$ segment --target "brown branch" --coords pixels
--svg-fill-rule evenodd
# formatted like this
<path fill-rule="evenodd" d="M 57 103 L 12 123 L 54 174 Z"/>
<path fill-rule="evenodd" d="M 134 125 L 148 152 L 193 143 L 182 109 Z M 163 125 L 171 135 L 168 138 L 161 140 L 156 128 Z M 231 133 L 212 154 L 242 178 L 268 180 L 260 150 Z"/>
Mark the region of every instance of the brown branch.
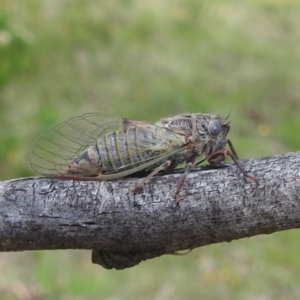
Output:
<path fill-rule="evenodd" d="M 92 261 L 108 268 L 121 269 L 135 265 L 144 260 L 176 251 L 261 234 L 267 234 L 300 226 L 300 152 L 271 157 L 247 160 L 242 162 L 246 170 L 257 179 L 257 186 L 253 181 L 245 180 L 235 165 L 229 164 L 228 168 L 208 170 L 199 169 L 189 174 L 181 193 L 182 201 L 176 206 L 174 195 L 180 174 L 157 176 L 133 193 L 127 194 L 128 189 L 141 180 L 136 178 L 124 178 L 119 180 L 106 182 L 64 180 L 41 178 L 26 178 L 0 182 L 0 251 L 16 251 L 40 249 L 93 249 Z"/>

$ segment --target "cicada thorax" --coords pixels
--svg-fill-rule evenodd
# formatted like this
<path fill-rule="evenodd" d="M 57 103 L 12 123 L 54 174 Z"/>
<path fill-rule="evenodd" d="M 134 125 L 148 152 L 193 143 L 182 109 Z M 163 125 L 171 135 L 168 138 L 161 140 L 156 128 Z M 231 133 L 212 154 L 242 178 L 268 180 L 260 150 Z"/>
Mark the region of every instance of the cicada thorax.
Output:
<path fill-rule="evenodd" d="M 190 156 L 199 156 L 203 153 L 206 146 L 210 138 L 207 127 L 213 116 L 206 114 L 182 114 L 172 118 L 167 118 L 163 119 L 156 123 L 166 127 L 173 131 L 186 137 L 187 140 L 189 140 L 190 147 L 186 152 L 194 151 L 194 153 L 191 153 Z"/>
<path fill-rule="evenodd" d="M 108 134 L 101 138 L 93 145 L 87 148 L 68 164 L 68 173 L 74 175 L 86 177 L 95 177 L 104 175 L 101 179 L 105 179 L 105 175 L 123 172 L 130 170 L 134 170 L 138 167 L 147 163 L 148 167 L 142 169 L 150 169 L 161 163 L 165 159 L 163 154 L 170 150 L 170 148 L 182 147 L 186 143 L 185 138 L 177 134 L 166 128 L 163 128 L 153 124 L 144 124 L 140 123 L 133 126 L 129 123 L 123 129 Z"/>
<path fill-rule="evenodd" d="M 194 123 L 194 115 L 190 114 L 183 114 L 175 117 L 169 118 L 165 118 L 156 123 L 156 125 L 161 126 L 168 128 L 174 132 L 178 134 L 184 135 L 185 137 L 189 137 L 194 134 L 193 133 Z"/>

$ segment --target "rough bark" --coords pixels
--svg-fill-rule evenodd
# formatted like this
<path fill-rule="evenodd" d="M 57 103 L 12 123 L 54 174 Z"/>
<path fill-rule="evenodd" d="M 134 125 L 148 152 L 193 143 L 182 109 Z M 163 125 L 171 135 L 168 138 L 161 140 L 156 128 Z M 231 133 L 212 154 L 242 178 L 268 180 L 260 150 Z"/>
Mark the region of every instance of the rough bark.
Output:
<path fill-rule="evenodd" d="M 131 194 L 127 193 L 128 189 L 136 184 L 141 178 L 124 178 L 119 180 L 106 182 L 62 180 L 39 177 L 16 179 L 0 183 L 0 251 L 16 251 L 40 249 L 93 249 L 92 261 L 108 268 L 121 269 L 135 265 L 143 260 L 185 249 L 190 249 L 210 244 L 261 234 L 267 234 L 300 226 L 300 179 L 299 175 L 300 165 L 300 152 L 244 161 L 242 163 L 247 171 L 257 179 L 257 184 L 244 178 L 235 165 L 229 163 L 227 168 L 208 170 L 199 168 L 188 176 L 181 193 L 182 200 L 177 206 L 173 197 L 180 174 L 159 175 Z"/>

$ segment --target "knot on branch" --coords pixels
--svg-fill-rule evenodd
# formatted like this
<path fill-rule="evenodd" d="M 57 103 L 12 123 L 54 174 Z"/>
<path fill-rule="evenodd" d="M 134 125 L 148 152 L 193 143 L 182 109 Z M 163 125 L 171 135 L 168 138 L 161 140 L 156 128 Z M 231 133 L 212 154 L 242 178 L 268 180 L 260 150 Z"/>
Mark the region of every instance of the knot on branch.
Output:
<path fill-rule="evenodd" d="M 113 252 L 101 250 L 92 250 L 92 263 L 98 264 L 107 269 L 112 269 L 114 268 L 118 270 L 122 270 L 137 265 L 142 261 L 156 257 L 166 254 L 159 251 L 147 252 L 135 253 Z"/>

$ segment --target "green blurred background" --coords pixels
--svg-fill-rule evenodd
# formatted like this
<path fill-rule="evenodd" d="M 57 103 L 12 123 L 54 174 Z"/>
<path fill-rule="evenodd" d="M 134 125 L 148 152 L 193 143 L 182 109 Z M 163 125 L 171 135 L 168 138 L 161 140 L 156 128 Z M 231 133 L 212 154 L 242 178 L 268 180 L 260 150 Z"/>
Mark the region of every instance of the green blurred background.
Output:
<path fill-rule="evenodd" d="M 51 0 L 1 0 L 0 17 L 0 180 L 33 175 L 26 165 L 25 154 L 33 137 L 49 126 L 73 116 L 93 111 L 105 111 L 132 118 L 151 121 L 185 112 L 200 112 L 217 113 L 225 116 L 231 111 L 231 138 L 241 158 L 265 156 L 299 150 L 300 76 L 300 2 L 296 0 L 256 0 L 251 1 L 231 0 L 164 0 L 114 0 L 109 1 Z M 90 263 L 90 251 L 48 251 L 16 253 L 0 253 L 0 299 L 34 300 L 39 299 L 108 299 L 112 300 L 125 299 L 299 299 L 300 289 L 299 231 L 291 230 L 267 236 L 261 236 L 200 248 L 183 257 L 167 256 L 142 263 L 138 266 L 124 271 L 108 271 Z"/>

